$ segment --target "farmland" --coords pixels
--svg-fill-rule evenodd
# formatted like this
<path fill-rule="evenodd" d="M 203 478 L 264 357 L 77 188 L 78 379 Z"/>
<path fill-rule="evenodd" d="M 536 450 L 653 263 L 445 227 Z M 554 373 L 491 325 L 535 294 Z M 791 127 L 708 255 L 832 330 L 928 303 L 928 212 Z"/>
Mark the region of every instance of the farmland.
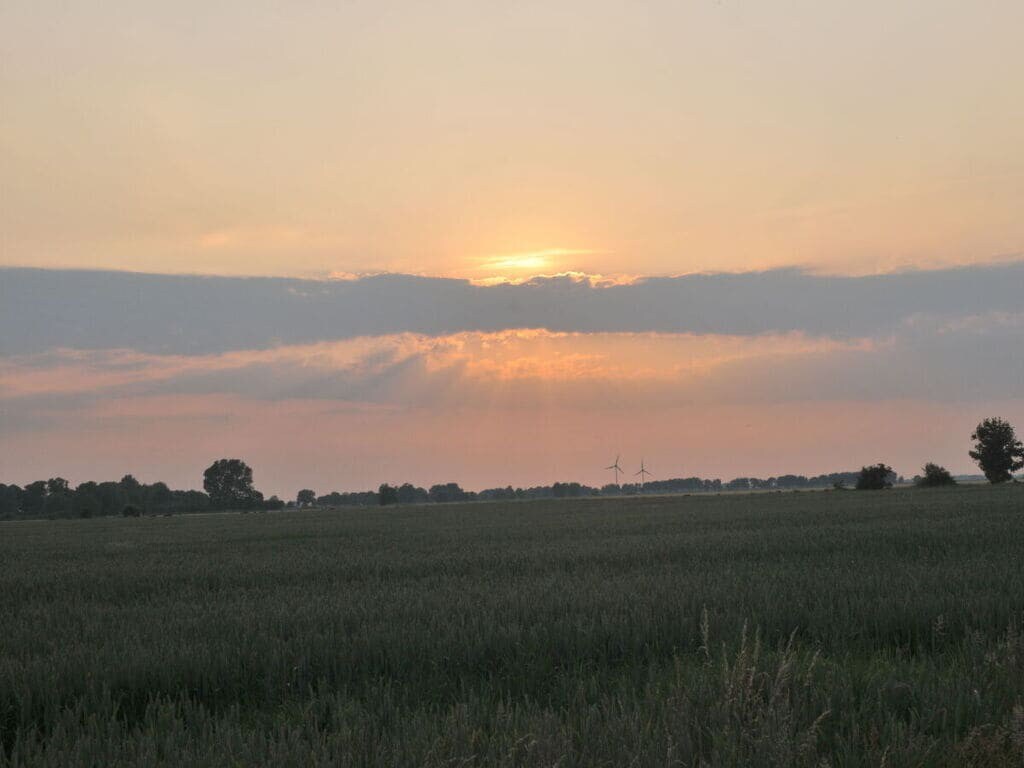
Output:
<path fill-rule="evenodd" d="M 593 499 L 168 517 L 0 523 L 0 765 L 134 765 L 721 766 L 1022 765 L 1024 754 L 1024 487 L 1011 485 L 875 492 L 819 492 Z"/>

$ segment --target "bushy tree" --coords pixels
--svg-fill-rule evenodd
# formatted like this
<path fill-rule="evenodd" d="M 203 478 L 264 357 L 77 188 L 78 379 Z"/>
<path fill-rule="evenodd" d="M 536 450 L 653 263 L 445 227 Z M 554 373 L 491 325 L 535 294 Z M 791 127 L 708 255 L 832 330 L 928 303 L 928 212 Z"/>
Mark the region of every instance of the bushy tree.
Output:
<path fill-rule="evenodd" d="M 129 492 L 138 491 L 141 487 L 141 485 L 131 474 L 127 474 L 122 477 L 119 484 L 125 490 Z"/>
<path fill-rule="evenodd" d="M 72 502 L 73 515 L 82 518 L 88 518 L 101 515 L 103 511 L 103 507 L 98 495 L 98 485 L 94 482 L 88 481 L 77 486 L 74 492 Z"/>
<path fill-rule="evenodd" d="M 856 490 L 879 490 L 890 488 L 893 484 L 896 475 L 892 468 L 882 462 L 878 464 L 862 467 L 857 479 L 856 486 Z"/>
<path fill-rule="evenodd" d="M 224 509 L 233 508 L 245 509 L 259 506 L 262 502 L 262 495 L 254 489 L 252 469 L 244 462 L 238 459 L 219 459 L 204 471 L 204 488 L 209 495 L 212 507 Z"/>
<path fill-rule="evenodd" d="M 1012 472 L 1024 468 L 1024 446 L 1016 437 L 1013 427 L 1001 418 L 987 418 L 977 426 L 970 437 L 976 441 L 974 449 L 968 453 L 979 465 L 990 483 L 1002 483 L 1012 479 Z"/>
<path fill-rule="evenodd" d="M 933 463 L 925 463 L 922 475 L 915 478 L 915 484 L 921 487 L 934 487 L 951 485 L 955 485 L 956 481 L 949 472 L 945 468 Z"/>
<path fill-rule="evenodd" d="M 146 511 L 151 514 L 155 514 L 169 511 L 173 505 L 174 499 L 173 494 L 166 484 L 159 481 L 151 485 L 144 486 L 142 490 L 142 494 Z"/>
<path fill-rule="evenodd" d="M 314 491 L 310 489 L 302 489 L 297 493 L 296 502 L 298 506 L 302 507 L 314 505 L 316 502 L 316 495 Z"/>
<path fill-rule="evenodd" d="M 109 481 L 100 483 L 96 486 L 96 492 L 101 508 L 102 515 L 115 515 L 120 514 L 125 505 L 129 502 L 124 490 L 120 484 L 116 482 Z"/>
<path fill-rule="evenodd" d="M 22 489 L 16 485 L 7 485 L 0 483 L 0 519 L 13 519 L 19 516 L 21 512 Z"/>
<path fill-rule="evenodd" d="M 437 484 L 431 487 L 428 493 L 428 497 L 431 502 L 441 503 L 465 501 L 469 499 L 469 494 L 465 491 L 456 483 L 449 483 L 445 484 Z"/>
<path fill-rule="evenodd" d="M 378 502 L 381 506 L 394 504 L 398 503 L 398 490 L 397 488 L 386 483 L 379 485 L 378 494 Z"/>
<path fill-rule="evenodd" d="M 397 488 L 398 500 L 399 503 L 404 504 L 424 503 L 428 501 L 428 492 L 423 488 L 415 486 L 410 483 L 404 483 Z"/>
<path fill-rule="evenodd" d="M 46 517 L 51 518 L 59 518 L 71 516 L 73 512 L 73 500 L 68 481 L 63 478 L 57 477 L 46 481 L 46 495 L 43 510 Z"/>

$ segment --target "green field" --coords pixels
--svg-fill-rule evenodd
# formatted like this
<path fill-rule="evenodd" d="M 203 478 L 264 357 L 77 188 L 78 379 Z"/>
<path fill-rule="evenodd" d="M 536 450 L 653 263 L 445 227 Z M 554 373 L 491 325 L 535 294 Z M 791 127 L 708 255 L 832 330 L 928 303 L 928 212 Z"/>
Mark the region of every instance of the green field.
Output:
<path fill-rule="evenodd" d="M 480 504 L 0 524 L 0 765 L 694 766 L 1024 765 L 1024 487 L 1007 486 L 875 492 L 820 492 Z"/>

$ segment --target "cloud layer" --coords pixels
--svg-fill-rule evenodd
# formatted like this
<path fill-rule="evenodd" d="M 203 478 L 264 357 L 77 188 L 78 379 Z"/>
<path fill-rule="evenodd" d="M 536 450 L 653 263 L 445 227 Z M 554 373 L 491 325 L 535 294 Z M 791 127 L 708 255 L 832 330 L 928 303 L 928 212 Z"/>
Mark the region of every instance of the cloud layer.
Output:
<path fill-rule="evenodd" d="M 740 335 L 799 333 L 840 338 L 888 335 L 915 315 L 955 318 L 1020 311 L 1024 303 L 1024 261 L 1008 264 L 858 277 L 819 276 L 795 270 L 642 279 L 626 285 L 597 285 L 570 277 L 538 278 L 521 285 L 481 286 L 462 280 L 387 274 L 344 281 L 178 276 L 127 273 L 0 269 L 0 356 L 31 354 L 57 348 L 91 349 L 122 348 L 157 354 L 205 354 L 404 333 L 432 336 L 526 328 L 589 333 L 647 332 Z"/>
<path fill-rule="evenodd" d="M 767 475 L 793 471 L 814 474 L 883 459 L 912 474 L 925 459 L 967 471 L 967 435 L 981 417 L 997 414 L 1024 421 L 1024 264 L 859 278 L 820 277 L 794 271 L 649 279 L 626 285 L 597 284 L 570 278 L 540 278 L 521 285 L 482 287 L 463 281 L 396 276 L 330 281 L 180 277 L 111 273 L 6 270 L 0 273 L 0 462 L 6 481 L 62 474 L 74 481 L 132 471 L 144 478 L 194 486 L 210 459 L 235 454 L 257 462 L 274 492 L 292 494 L 292 484 L 320 488 L 366 488 L 387 480 L 458 481 L 473 487 L 507 482 L 526 484 L 572 478 L 599 484 L 609 454 L 643 455 L 666 474 Z"/>

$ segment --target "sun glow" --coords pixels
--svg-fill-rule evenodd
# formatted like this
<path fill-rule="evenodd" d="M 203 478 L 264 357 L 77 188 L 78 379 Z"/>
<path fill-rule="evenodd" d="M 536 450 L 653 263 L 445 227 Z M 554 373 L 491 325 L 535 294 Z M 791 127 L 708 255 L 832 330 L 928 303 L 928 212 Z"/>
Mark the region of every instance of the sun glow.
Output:
<path fill-rule="evenodd" d="M 556 269 L 560 266 L 558 261 L 563 257 L 596 253 L 592 250 L 553 248 L 549 249 L 501 254 L 493 254 L 485 258 L 478 267 L 479 271 L 495 272 L 500 271 L 529 272 L 534 273 Z"/>

